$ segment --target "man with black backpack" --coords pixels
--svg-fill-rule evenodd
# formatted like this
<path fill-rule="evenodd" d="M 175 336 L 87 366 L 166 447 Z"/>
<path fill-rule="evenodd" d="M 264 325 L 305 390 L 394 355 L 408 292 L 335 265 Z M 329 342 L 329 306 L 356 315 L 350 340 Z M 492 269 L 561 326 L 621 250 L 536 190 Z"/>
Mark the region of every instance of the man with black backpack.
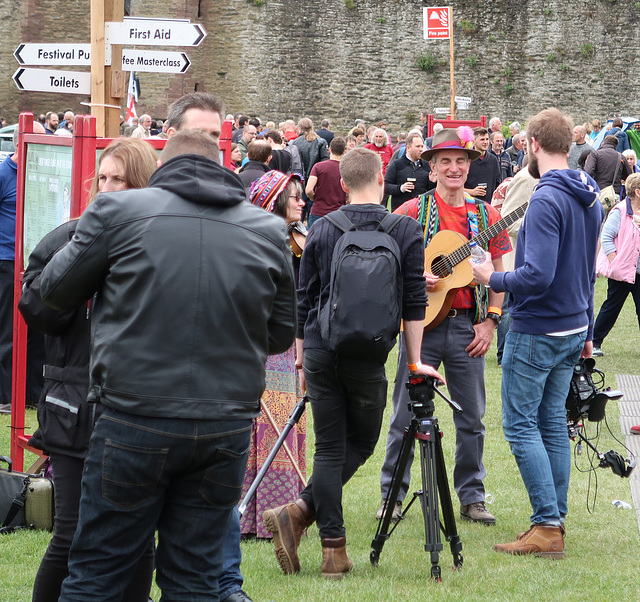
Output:
<path fill-rule="evenodd" d="M 298 315 L 297 364 L 311 404 L 316 441 L 313 478 L 295 502 L 266 511 L 264 515 L 265 525 L 273 533 L 276 556 L 285 574 L 297 573 L 300 569 L 297 550 L 302 532 L 317 520 L 323 550 L 322 575 L 337 580 L 354 567 L 347 554 L 342 509 L 342 488 L 373 452 L 379 436 L 386 400 L 387 386 L 384 365 L 403 318 L 409 371 L 444 380 L 432 367 L 420 364 L 419 358 L 425 311 L 426 293 L 423 266 L 424 257 L 421 230 L 416 221 L 403 216 L 392 216 L 380 205 L 385 190 L 381 159 L 368 149 L 357 148 L 345 154 L 340 163 L 341 184 L 351 203 L 318 220 L 308 235 L 300 269 Z"/>

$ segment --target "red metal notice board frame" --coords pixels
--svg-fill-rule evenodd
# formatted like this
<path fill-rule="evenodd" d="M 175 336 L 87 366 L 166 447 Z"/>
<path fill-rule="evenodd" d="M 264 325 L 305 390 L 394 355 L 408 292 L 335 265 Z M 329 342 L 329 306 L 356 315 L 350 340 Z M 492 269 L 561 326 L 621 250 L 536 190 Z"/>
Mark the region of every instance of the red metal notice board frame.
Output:
<path fill-rule="evenodd" d="M 429 114 L 427 118 L 428 132 L 428 136 L 433 136 L 433 131 L 434 125 L 438 123 L 442 124 L 444 128 L 456 128 L 462 126 L 467 126 L 472 128 L 479 127 L 486 127 L 486 116 L 482 115 L 479 120 L 463 120 L 451 119 L 451 116 L 447 116 L 446 119 L 437 119 L 433 114 Z"/>
<path fill-rule="evenodd" d="M 34 432 L 38 424 L 25 425 L 27 326 L 17 308 L 21 293 L 26 260 L 24 256 L 25 240 L 25 194 L 28 172 L 36 166 L 26 164 L 30 145 L 40 145 L 49 149 L 71 147 L 71 179 L 68 218 L 72 219 L 80 216 L 88 204 L 90 185 L 94 177 L 97 161 L 97 154 L 114 139 L 96 137 L 96 118 L 88 115 L 75 117 L 73 135 L 69 137 L 33 133 L 33 113 L 21 113 L 19 120 L 17 193 L 16 204 L 16 229 L 14 291 L 12 390 L 11 439 L 11 455 L 14 470 L 22 471 L 24 467 L 24 451 L 28 450 L 40 456 L 42 452 L 29 446 L 30 435 L 26 431 Z M 230 168 L 232 121 L 224 121 L 219 142 L 222 164 Z M 166 143 L 165 139 L 146 139 L 158 153 Z"/>

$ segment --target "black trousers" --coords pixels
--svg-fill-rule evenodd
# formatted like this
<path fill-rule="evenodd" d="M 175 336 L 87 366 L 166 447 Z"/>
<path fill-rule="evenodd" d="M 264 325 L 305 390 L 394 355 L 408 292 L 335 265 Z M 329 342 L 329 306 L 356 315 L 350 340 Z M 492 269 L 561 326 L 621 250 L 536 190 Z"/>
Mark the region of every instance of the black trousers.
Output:
<path fill-rule="evenodd" d="M 85 460 L 61 454 L 51 454 L 51 460 L 54 474 L 55 496 L 55 529 L 51 540 L 40 566 L 35 579 L 32 602 L 58 602 L 62 583 L 68 575 L 68 561 L 69 551 L 77 527 L 82 475 Z M 123 597 L 124 602 L 148 602 L 154 567 L 153 542 L 150 542 L 149 548 L 139 562 L 135 573 Z"/>
<path fill-rule="evenodd" d="M 602 343 L 613 327 L 620 313 L 629 294 L 631 294 L 633 298 L 640 328 L 640 275 L 637 275 L 634 285 L 629 283 L 612 279 L 608 279 L 608 286 L 607 297 L 599 311 L 594 327 L 593 345 L 597 347 L 601 347 Z"/>
<path fill-rule="evenodd" d="M 387 381 L 383 362 L 341 357 L 325 350 L 307 349 L 304 354 L 304 369 L 308 396 L 311 404 L 315 437 L 315 449 L 313 475 L 301 496 L 316 511 L 316 519 L 321 538 L 341 537 L 345 535 L 342 506 L 342 488 L 373 453 L 380 434 L 387 393 Z"/>
<path fill-rule="evenodd" d="M 13 313 L 14 261 L 0 261 L 0 404 L 4 404 L 11 403 L 12 361 L 13 337 Z"/>
<path fill-rule="evenodd" d="M 14 283 L 14 261 L 0 261 L 0 404 L 12 403 L 12 364 L 13 342 L 13 305 Z M 44 363 L 44 340 L 43 335 L 29 328 L 27 341 L 26 396 L 27 405 L 37 405 L 43 386 L 44 381 L 42 373 L 42 367 Z"/>

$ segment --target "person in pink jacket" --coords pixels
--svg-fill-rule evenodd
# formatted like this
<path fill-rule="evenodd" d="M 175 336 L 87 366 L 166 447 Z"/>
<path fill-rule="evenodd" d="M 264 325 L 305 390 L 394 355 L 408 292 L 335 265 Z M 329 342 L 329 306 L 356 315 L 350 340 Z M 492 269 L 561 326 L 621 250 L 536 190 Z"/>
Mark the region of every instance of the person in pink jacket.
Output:
<path fill-rule="evenodd" d="M 608 288 L 607 297 L 600 310 L 594 326 L 593 356 L 604 356 L 601 348 L 603 341 L 613 327 L 630 292 L 635 303 L 636 313 L 640 322 L 640 173 L 634 173 L 625 180 L 627 197 L 612 209 L 603 228 L 601 236 L 601 246 L 596 265 L 598 273 L 608 278 Z M 640 434 L 640 425 L 631 427 L 631 433 Z"/>

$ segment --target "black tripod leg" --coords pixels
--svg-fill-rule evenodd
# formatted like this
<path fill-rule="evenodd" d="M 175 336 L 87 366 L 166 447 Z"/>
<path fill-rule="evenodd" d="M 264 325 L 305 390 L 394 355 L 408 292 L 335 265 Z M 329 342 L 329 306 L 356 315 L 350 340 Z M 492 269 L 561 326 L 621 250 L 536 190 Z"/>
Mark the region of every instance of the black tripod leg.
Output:
<path fill-rule="evenodd" d="M 450 547 L 453 558 L 454 568 L 458 568 L 462 566 L 463 561 L 461 540 L 458 534 L 449 486 L 443 452 L 440 431 L 436 421 L 435 428 L 435 438 L 434 442 L 438 491 L 442 510 L 443 523 L 442 530 L 446 538 L 450 543 Z"/>
<path fill-rule="evenodd" d="M 430 552 L 431 568 L 431 576 L 434 580 L 441 581 L 441 569 L 439 563 L 439 555 L 443 548 L 440 536 L 440 515 L 439 508 L 436 447 L 433 440 L 436 435 L 433 424 L 429 424 L 425 430 L 417 435 L 420 447 L 422 482 L 423 486 L 422 505 L 425 530 L 425 551 Z"/>
<path fill-rule="evenodd" d="M 399 456 L 394 468 L 389 495 L 388 494 L 387 503 L 382 516 L 379 521 L 376 533 L 371 545 L 372 549 L 370 553 L 370 561 L 372 565 L 377 566 L 379 561 L 380 554 L 385 542 L 390 537 L 389 528 L 405 470 L 407 466 L 417 427 L 417 420 L 412 419 L 409 427 L 405 430 Z"/>

